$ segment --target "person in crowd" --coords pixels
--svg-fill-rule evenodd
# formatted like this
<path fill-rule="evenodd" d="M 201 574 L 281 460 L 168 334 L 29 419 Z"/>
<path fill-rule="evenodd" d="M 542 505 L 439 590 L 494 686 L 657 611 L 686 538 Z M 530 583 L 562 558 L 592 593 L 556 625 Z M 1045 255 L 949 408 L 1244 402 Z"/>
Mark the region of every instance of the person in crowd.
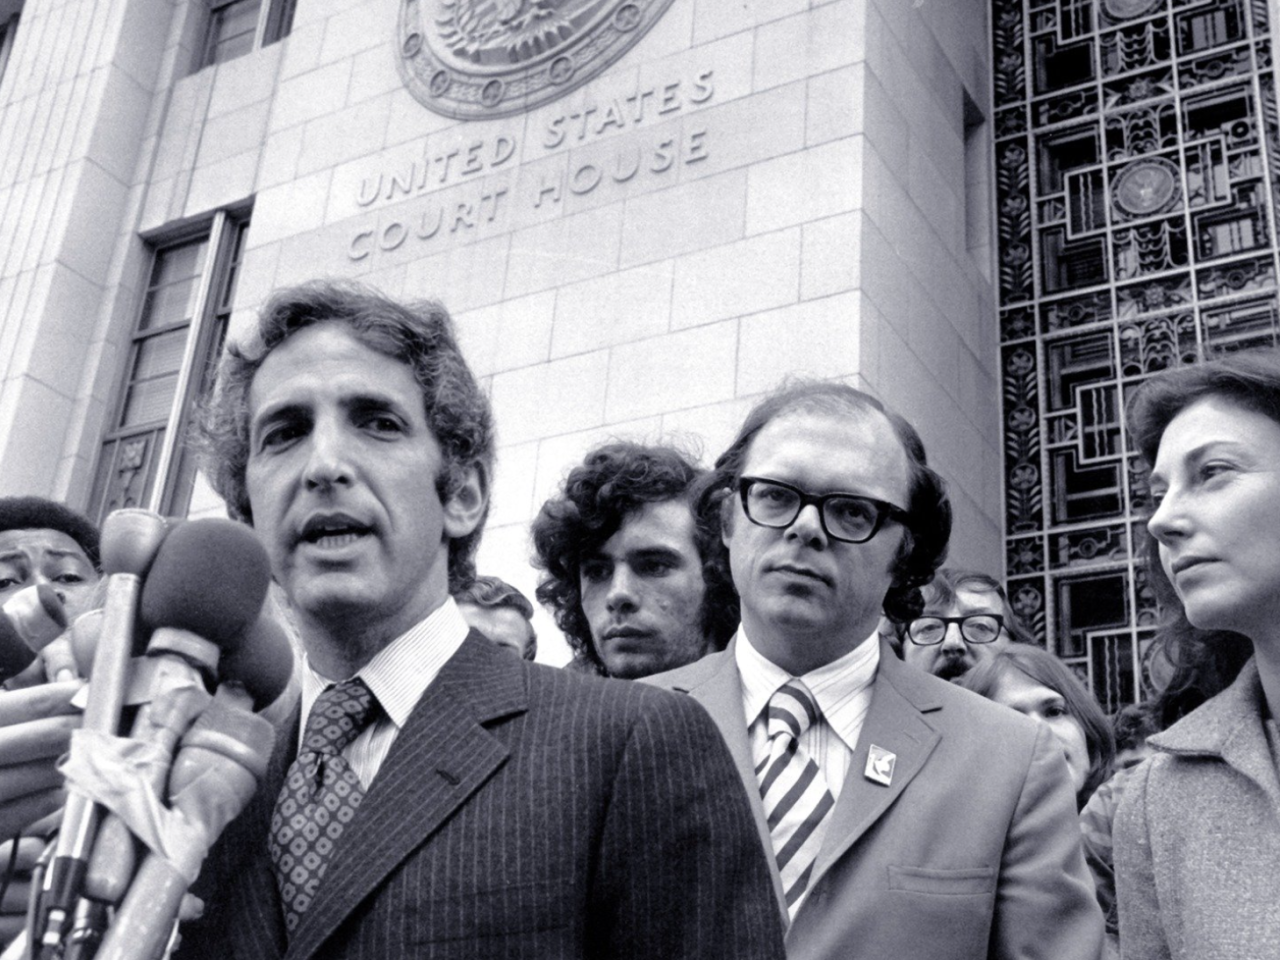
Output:
<path fill-rule="evenodd" d="M 76 713 L 69 705 L 69 693 L 35 710 L 14 715 L 27 731 L 41 730 L 40 735 L 26 738 L 27 744 L 43 744 L 38 756 L 26 753 L 20 763 L 8 763 L 0 755 L 0 841 L 0 881 L 6 889 L 0 899 L 0 944 L 7 943 L 23 928 L 32 867 L 44 843 L 40 836 L 21 836 L 59 809 L 63 801 L 62 776 L 53 764 L 67 751 Z M 99 530 L 88 518 L 56 501 L 38 496 L 0 497 L 0 605 L 24 588 L 44 584 L 52 588 L 62 603 L 69 621 L 95 606 L 100 579 Z M 48 680 L 40 658 L 6 685 L 11 688 L 35 686 Z"/>
<path fill-rule="evenodd" d="M 56 501 L 34 496 L 0 497 L 0 604 L 24 587 L 46 584 L 53 588 L 64 605 L 69 622 L 93 607 L 100 575 L 99 562 L 99 533 L 97 527 L 84 516 Z"/>
<path fill-rule="evenodd" d="M 99 568 L 99 530 L 88 518 L 55 501 L 37 496 L 0 497 L 0 604 L 27 586 L 49 585 L 59 597 L 69 621 L 95 606 L 101 574 Z M 71 728 L 69 704 L 63 699 L 49 702 L 42 715 L 21 714 L 22 723 L 40 724 L 49 735 L 30 738 L 28 742 L 45 744 L 40 756 L 26 756 L 20 764 L 5 764 L 5 758 L 0 756 L 0 840 L 6 840 L 59 808 L 62 802 L 62 778 L 52 764 L 68 749 Z M 6 687 L 15 688 L 41 684 L 47 680 L 44 664 L 38 657 L 26 671 L 10 680 Z"/>
<path fill-rule="evenodd" d="M 902 658 L 908 663 L 943 679 L 953 681 L 963 678 L 977 663 L 990 659 L 1013 642 L 1030 642 L 1030 635 L 1012 610 L 1003 587 L 998 580 L 980 572 L 941 568 L 923 591 L 925 605 L 923 614 L 900 627 Z"/>
<path fill-rule="evenodd" d="M 536 595 L 552 612 L 579 664 L 607 676 L 632 680 L 690 663 L 725 645 L 737 624 L 736 597 L 729 582 L 707 561 L 713 549 L 713 534 L 695 523 L 690 500 L 702 472 L 674 448 L 615 441 L 593 450 L 569 473 L 560 492 L 543 505 L 532 527 L 537 564 L 546 572 Z"/>
<path fill-rule="evenodd" d="M 259 792 L 212 850 L 195 891 L 206 903 L 203 919 L 184 925 L 181 957 L 465 958 L 482 957 L 781 957 L 780 923 L 771 909 L 768 871 L 727 753 L 710 719 L 695 704 L 650 688 L 581 676 L 514 658 L 468 627 L 450 596 L 474 576 L 473 553 L 487 512 L 494 444 L 489 402 L 461 356 L 449 317 L 438 303 L 403 305 L 356 284 L 318 282 L 277 292 L 261 311 L 254 340 L 228 348 L 203 425 L 210 478 L 235 515 L 252 524 L 264 544 L 304 646 L 301 704 L 281 736 Z"/>
<path fill-rule="evenodd" d="M 1116 750 L 1114 766 L 1117 771 L 1129 769 L 1136 766 L 1152 754 L 1152 749 L 1147 742 L 1148 738 L 1161 730 L 1150 707 L 1145 704 L 1127 704 L 1116 711 L 1111 721 Z"/>
<path fill-rule="evenodd" d="M 1153 581 L 1163 602 L 1159 641 L 1168 645 L 1179 686 L 1164 699 L 1208 694 L 1212 697 L 1167 729 L 1147 739 L 1154 753 L 1129 779 L 1116 814 L 1114 840 L 1121 954 L 1126 960 L 1258 958 L 1280 956 L 1280 740 L 1275 719 L 1280 709 L 1280 352 L 1244 351 L 1202 364 L 1166 370 L 1143 383 L 1132 396 L 1127 414 L 1129 433 L 1148 465 L 1151 508 L 1147 529 L 1155 543 L 1149 555 Z"/>
<path fill-rule="evenodd" d="M 1095 789 L 1112 774 L 1115 746 L 1110 724 L 1095 699 L 1067 666 L 1055 656 L 1042 648 L 1029 643 L 1010 646 L 973 669 L 962 682 L 965 688 L 1038 721 L 1053 737 L 1066 761 L 1077 802 L 1077 809 L 1082 808 Z"/>
<path fill-rule="evenodd" d="M 1080 822 L 1086 861 L 1094 877 L 1099 903 L 1105 914 L 1109 953 L 1110 958 L 1119 956 L 1118 944 L 1119 926 L 1116 898 L 1113 843 L 1113 830 L 1115 814 L 1126 785 L 1137 767 L 1151 752 L 1146 739 L 1158 730 L 1153 714 L 1146 704 L 1129 704 L 1119 709 L 1111 720 L 1116 746 L 1115 773 L 1094 791 L 1081 811 Z"/>
<path fill-rule="evenodd" d="M 536 660 L 537 638 L 532 622 L 533 605 L 517 588 L 495 576 L 477 576 L 469 585 L 454 596 L 464 618 L 471 627 L 482 633 L 499 646 L 528 661 Z"/>
<path fill-rule="evenodd" d="M 905 664 L 878 642 L 880 616 L 908 623 L 924 609 L 920 591 L 943 561 L 951 526 L 950 503 L 913 427 L 866 393 L 834 382 L 796 382 L 756 404 L 697 501 L 698 518 L 719 531 L 717 561 L 730 573 L 741 602 L 741 626 L 727 649 L 649 681 L 690 695 L 709 710 L 727 740 L 756 816 L 762 846 L 772 854 L 779 911 L 788 918 L 787 955 L 812 960 L 1053 957 L 1057 960 L 1096 960 L 1104 929 L 1080 848 L 1066 764 L 1054 738 L 1044 727 Z"/>

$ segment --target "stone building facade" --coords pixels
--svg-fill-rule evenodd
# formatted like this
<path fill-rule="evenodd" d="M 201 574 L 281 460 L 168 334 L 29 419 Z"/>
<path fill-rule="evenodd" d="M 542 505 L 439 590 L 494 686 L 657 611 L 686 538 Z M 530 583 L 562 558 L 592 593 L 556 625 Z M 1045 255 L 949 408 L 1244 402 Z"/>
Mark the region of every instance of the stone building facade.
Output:
<path fill-rule="evenodd" d="M 587 447 L 611 436 L 677 440 L 715 457 L 754 400 L 790 374 L 840 378 L 874 393 L 916 422 L 957 503 L 954 561 L 999 572 L 1003 564 L 1002 450 L 995 270 L 991 25 L 985 0 L 599 0 L 15 0 L 1 0 L 0 116 L 0 493 L 46 492 L 99 516 L 121 504 L 147 505 L 175 515 L 216 510 L 181 439 L 222 337 L 239 335 L 272 288 L 323 275 L 359 279 L 398 297 L 438 296 L 455 315 L 468 357 L 492 396 L 500 435 L 494 505 L 479 564 L 531 592 L 527 522 Z"/>

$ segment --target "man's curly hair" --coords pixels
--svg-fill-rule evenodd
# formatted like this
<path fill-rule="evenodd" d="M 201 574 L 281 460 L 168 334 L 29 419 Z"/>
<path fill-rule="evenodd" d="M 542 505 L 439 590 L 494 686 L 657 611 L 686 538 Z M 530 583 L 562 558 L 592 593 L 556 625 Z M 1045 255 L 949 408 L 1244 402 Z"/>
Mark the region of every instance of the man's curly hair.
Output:
<path fill-rule="evenodd" d="M 759 402 L 748 415 L 733 443 L 716 461 L 711 474 L 701 483 L 695 509 L 699 525 L 712 530 L 713 559 L 719 570 L 716 576 L 729 577 L 729 553 L 722 540 L 722 503 L 736 491 L 749 450 L 758 433 L 775 418 L 797 412 L 813 412 L 844 417 L 874 415 L 885 416 L 908 457 L 909 487 L 904 535 L 894 563 L 893 583 L 883 601 L 884 613 L 892 620 L 904 622 L 918 617 L 925 607 L 921 588 L 930 581 L 946 556 L 952 522 L 952 511 L 942 478 L 928 466 L 923 442 L 911 424 L 870 395 L 840 383 L 809 380 L 792 380 Z"/>
<path fill-rule="evenodd" d="M 368 287 L 353 282 L 322 280 L 278 290 L 259 313 L 255 342 L 245 345 L 229 343 L 220 363 L 215 388 L 203 408 L 195 438 L 207 476 L 233 516 L 252 525 L 252 512 L 247 493 L 246 473 L 249 456 L 249 393 L 256 373 L 270 353 L 299 331 L 322 323 L 336 322 L 364 346 L 409 366 L 422 389 L 426 420 L 442 452 L 442 468 L 435 485 L 442 502 L 446 502 L 461 488 L 469 470 L 476 467 L 486 488 L 492 475 L 494 431 L 490 406 L 460 352 L 450 317 L 442 305 L 432 300 L 403 305 Z M 449 541 L 449 590 L 463 590 L 475 576 L 474 557 L 488 511 L 471 534 Z"/>
<path fill-rule="evenodd" d="M 591 639 L 590 626 L 583 611 L 579 575 L 582 561 L 594 553 L 621 528 L 626 518 L 647 504 L 683 500 L 691 504 L 697 481 L 704 473 L 675 448 L 614 441 L 588 453 L 583 463 L 569 472 L 560 495 L 546 502 L 532 525 L 537 565 L 547 573 L 536 590 L 537 599 L 550 609 L 576 658 L 594 667 L 599 674 L 607 673 Z M 724 648 L 739 622 L 737 597 L 725 570 L 712 562 L 718 533 L 698 522 L 695 515 L 695 544 L 701 559 L 705 591 L 701 609 L 701 628 L 716 650 Z"/>

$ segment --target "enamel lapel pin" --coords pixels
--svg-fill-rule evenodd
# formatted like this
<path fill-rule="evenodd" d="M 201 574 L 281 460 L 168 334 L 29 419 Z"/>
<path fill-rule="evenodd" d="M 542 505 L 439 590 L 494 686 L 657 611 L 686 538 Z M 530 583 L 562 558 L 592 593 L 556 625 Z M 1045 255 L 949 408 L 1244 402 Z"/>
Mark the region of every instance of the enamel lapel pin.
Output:
<path fill-rule="evenodd" d="M 896 755 L 877 745 L 871 744 L 864 772 L 865 779 L 890 787 L 896 762 Z"/>

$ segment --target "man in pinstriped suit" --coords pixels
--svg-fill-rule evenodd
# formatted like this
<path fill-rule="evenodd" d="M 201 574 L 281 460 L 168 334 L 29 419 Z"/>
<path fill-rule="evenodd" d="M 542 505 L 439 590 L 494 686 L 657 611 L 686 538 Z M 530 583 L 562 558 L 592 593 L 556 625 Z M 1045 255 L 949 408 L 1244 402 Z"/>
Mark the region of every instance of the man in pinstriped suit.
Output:
<path fill-rule="evenodd" d="M 646 687 L 573 675 L 512 659 L 465 625 L 448 593 L 472 576 L 471 558 L 487 509 L 493 443 L 488 406 L 455 345 L 448 317 L 437 304 L 402 306 L 354 285 L 314 284 L 279 292 L 259 317 L 259 345 L 228 352 L 204 426 L 214 486 L 261 535 L 303 640 L 302 696 L 258 794 L 213 850 L 195 890 L 208 904 L 202 920 L 184 926 L 181 957 L 562 958 L 781 957 L 781 934 L 768 871 L 730 756 L 708 715 L 692 701 Z M 315 721 L 333 707 L 355 736 L 325 746 L 335 724 Z"/>

